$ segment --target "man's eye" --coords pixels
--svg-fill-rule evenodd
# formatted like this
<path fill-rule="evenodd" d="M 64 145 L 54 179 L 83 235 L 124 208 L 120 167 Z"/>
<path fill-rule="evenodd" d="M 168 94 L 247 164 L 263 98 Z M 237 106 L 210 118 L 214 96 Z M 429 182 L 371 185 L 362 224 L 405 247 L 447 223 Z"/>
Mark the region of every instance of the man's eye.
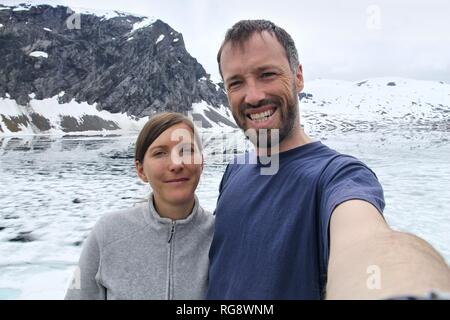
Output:
<path fill-rule="evenodd" d="M 230 83 L 229 83 L 228 87 L 231 88 L 236 87 L 242 83 L 242 81 L 234 81 Z"/>
<path fill-rule="evenodd" d="M 269 78 L 275 76 L 275 73 L 273 72 L 266 72 L 262 73 L 261 77 L 264 78 Z"/>

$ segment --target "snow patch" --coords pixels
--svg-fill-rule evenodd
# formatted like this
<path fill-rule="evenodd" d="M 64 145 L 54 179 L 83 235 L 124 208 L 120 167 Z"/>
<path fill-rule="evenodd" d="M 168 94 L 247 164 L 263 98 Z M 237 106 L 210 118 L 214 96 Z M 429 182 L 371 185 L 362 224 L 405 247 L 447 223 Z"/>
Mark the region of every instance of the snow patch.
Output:
<path fill-rule="evenodd" d="M 40 51 L 33 51 L 35 52 L 31 52 L 29 55 L 33 57 L 39 57 L 48 58 L 48 54 L 46 52 Z"/>
<path fill-rule="evenodd" d="M 227 107 L 221 105 L 219 108 L 213 107 L 204 101 L 200 102 L 192 104 L 192 113 L 200 115 L 204 118 L 204 121 L 206 121 L 211 125 L 213 129 L 228 130 L 234 130 L 237 128 L 233 128 L 220 122 L 217 123 L 211 120 L 208 115 L 208 112 L 213 111 L 230 121 L 231 123 L 236 124 L 232 116 Z M 198 125 L 200 130 L 201 125 Z"/>
<path fill-rule="evenodd" d="M 90 15 L 94 15 L 106 20 L 111 19 L 117 17 L 119 17 L 124 14 L 119 11 L 103 10 L 97 9 L 93 9 L 78 7 L 70 7 L 71 10 L 76 13 L 81 14 Z"/>
<path fill-rule="evenodd" d="M 132 16 L 136 17 L 145 18 L 145 17 L 137 14 L 114 10 L 107 10 L 95 9 L 80 7 L 72 6 L 68 6 L 69 9 L 76 13 L 90 15 L 94 15 L 107 20 L 113 18 L 124 16 Z M 50 1 L 40 0 L 36 0 L 34 1 L 27 1 L 27 3 L 22 3 L 18 5 L 15 5 L 0 7 L 0 10 L 9 10 L 13 9 L 13 11 L 24 11 L 29 10 L 33 7 L 40 5 L 47 5 L 57 9 L 58 4 L 53 5 L 48 3 Z"/>
<path fill-rule="evenodd" d="M 179 40 L 180 39 L 176 38 L 172 41 L 174 42 L 178 42 Z"/>
<path fill-rule="evenodd" d="M 44 26 L 43 30 L 50 32 L 52 31 L 52 29 L 46 28 Z"/>
<path fill-rule="evenodd" d="M 142 28 L 144 28 L 151 25 L 152 24 L 156 21 L 156 19 L 152 17 L 147 17 L 145 18 L 139 22 L 133 24 L 132 31 L 131 29 L 130 33 L 133 33 Z"/>
<path fill-rule="evenodd" d="M 210 79 L 214 84 L 221 83 L 222 81 L 222 77 L 221 79 L 220 75 L 216 75 L 212 74 L 211 76 L 210 74 Z"/>
<path fill-rule="evenodd" d="M 155 44 L 157 44 L 164 39 L 165 36 L 164 35 L 160 35 L 156 41 Z"/>
<path fill-rule="evenodd" d="M 14 99 L 9 99 L 10 97 L 8 93 L 6 94 L 7 98 L 8 99 L 0 98 L 0 103 L 1 109 L 0 107 L 1 113 L 2 115 L 11 116 L 19 116 L 24 114 L 19 109 L 17 104 Z"/>

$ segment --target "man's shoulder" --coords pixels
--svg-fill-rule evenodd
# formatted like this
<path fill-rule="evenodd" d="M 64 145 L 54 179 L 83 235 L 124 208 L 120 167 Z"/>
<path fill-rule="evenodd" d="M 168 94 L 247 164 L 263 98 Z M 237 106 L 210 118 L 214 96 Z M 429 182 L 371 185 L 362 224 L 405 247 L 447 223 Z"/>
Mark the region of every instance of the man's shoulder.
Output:
<path fill-rule="evenodd" d="M 310 150 L 307 154 L 307 158 L 308 157 L 312 159 L 317 160 L 323 159 L 321 160 L 327 161 L 336 158 L 342 158 L 349 157 L 355 159 L 355 158 L 349 155 L 345 154 L 342 153 L 336 150 L 324 143 L 320 141 L 316 141 L 311 144 L 311 146 Z"/>
<path fill-rule="evenodd" d="M 316 153 L 312 154 L 312 158 L 317 161 L 317 163 L 326 167 L 333 168 L 339 168 L 340 166 L 344 166 L 350 164 L 357 164 L 365 166 L 363 162 L 356 157 L 352 155 L 342 153 L 322 143 L 321 142 L 321 147 L 316 149 Z"/>
<path fill-rule="evenodd" d="M 321 184 L 327 184 L 331 181 L 338 182 L 348 181 L 351 180 L 360 182 L 365 181 L 370 181 L 371 183 L 378 179 L 374 171 L 365 163 L 357 157 L 339 152 L 327 147 L 329 150 L 327 156 L 323 157 L 322 165 L 319 182 Z"/>
<path fill-rule="evenodd" d="M 289 168 L 300 168 L 301 171 L 308 170 L 311 172 L 319 172 L 325 169 L 331 163 L 343 163 L 358 160 L 355 158 L 348 155 L 342 154 L 319 141 L 315 141 L 305 146 L 308 148 L 303 149 L 299 148 L 293 151 L 287 161 L 281 161 L 279 165 Z"/>
<path fill-rule="evenodd" d="M 375 173 L 364 163 L 356 157 L 354 156 L 342 153 L 322 143 L 317 143 L 308 150 L 308 152 L 303 154 L 298 157 L 292 159 L 285 167 L 281 167 L 279 171 L 283 171 L 291 177 L 297 176 L 308 177 L 311 179 L 320 183 L 328 181 L 336 177 L 344 178 L 356 174 L 363 172 L 373 174 Z"/>

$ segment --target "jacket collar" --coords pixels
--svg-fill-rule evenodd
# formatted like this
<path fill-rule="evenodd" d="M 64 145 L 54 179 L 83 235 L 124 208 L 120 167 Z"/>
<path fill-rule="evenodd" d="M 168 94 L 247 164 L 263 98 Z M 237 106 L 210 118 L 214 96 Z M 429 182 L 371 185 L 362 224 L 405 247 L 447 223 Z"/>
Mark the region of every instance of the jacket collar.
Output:
<path fill-rule="evenodd" d="M 153 193 L 151 193 L 148 202 L 147 206 L 148 210 L 144 210 L 144 217 L 147 223 L 153 225 L 157 225 L 161 224 L 166 225 L 171 225 L 174 221 L 178 225 L 185 225 L 189 224 L 195 220 L 199 214 L 198 211 L 203 209 L 199 205 L 199 201 L 196 195 L 194 195 L 195 199 L 194 207 L 189 215 L 184 219 L 177 220 L 173 220 L 169 218 L 161 217 L 154 207 L 153 200 Z"/>

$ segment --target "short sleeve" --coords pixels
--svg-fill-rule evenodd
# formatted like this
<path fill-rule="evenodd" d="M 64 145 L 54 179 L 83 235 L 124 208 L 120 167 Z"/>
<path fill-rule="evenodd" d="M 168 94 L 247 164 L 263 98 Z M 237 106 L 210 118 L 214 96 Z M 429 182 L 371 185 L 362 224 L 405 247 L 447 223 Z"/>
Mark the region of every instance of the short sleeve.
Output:
<path fill-rule="evenodd" d="M 326 267 L 328 263 L 329 251 L 329 224 L 332 213 L 337 206 L 342 203 L 349 200 L 357 199 L 366 201 L 372 204 L 382 215 L 385 205 L 383 191 L 382 187 L 373 171 L 360 161 L 350 156 L 340 155 L 333 158 L 323 172 L 320 184 L 321 188 L 320 193 L 320 225 L 323 253 L 324 266 Z"/>
<path fill-rule="evenodd" d="M 221 193 L 225 183 L 226 183 L 227 180 L 229 175 L 230 168 L 230 164 L 227 165 L 221 180 L 219 187 L 219 193 Z"/>
<path fill-rule="evenodd" d="M 229 176 L 230 168 L 231 164 L 228 164 L 225 170 L 219 185 L 219 195 L 217 201 L 218 204 L 220 197 L 222 193 L 222 191 L 227 180 Z M 214 210 L 213 214 L 215 217 L 216 213 L 216 210 Z M 217 209 L 217 204 L 216 207 Z"/>

